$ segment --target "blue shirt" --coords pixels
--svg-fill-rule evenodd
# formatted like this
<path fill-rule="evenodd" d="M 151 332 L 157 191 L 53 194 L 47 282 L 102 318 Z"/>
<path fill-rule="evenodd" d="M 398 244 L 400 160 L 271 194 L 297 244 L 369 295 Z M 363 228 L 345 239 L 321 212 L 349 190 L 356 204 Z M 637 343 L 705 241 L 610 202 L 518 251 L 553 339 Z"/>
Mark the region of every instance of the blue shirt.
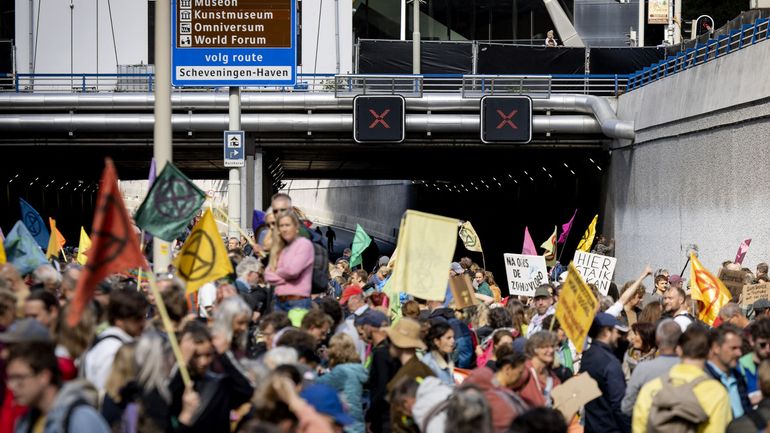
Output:
<path fill-rule="evenodd" d="M 744 409 L 742 405 L 741 398 L 736 377 L 734 375 L 725 373 L 709 360 L 707 362 L 715 373 L 720 381 L 727 389 L 734 420 L 744 415 Z"/>

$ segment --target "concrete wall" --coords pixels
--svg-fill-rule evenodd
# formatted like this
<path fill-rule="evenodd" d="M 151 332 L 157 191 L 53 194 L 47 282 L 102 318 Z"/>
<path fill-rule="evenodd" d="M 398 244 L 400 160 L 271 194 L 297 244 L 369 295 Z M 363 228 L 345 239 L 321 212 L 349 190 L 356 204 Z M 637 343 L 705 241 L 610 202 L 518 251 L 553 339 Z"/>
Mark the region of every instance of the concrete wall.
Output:
<path fill-rule="evenodd" d="M 733 259 L 742 239 L 752 238 L 752 243 L 744 264 L 753 268 L 758 262 L 770 260 L 770 167 L 768 163 L 767 140 L 770 135 L 770 83 L 766 78 L 766 71 L 770 69 L 770 42 L 765 41 L 633 91 L 619 98 L 618 111 L 620 119 L 634 119 L 638 134 L 635 143 L 619 142 L 614 144 L 606 189 L 604 231 L 614 235 L 617 242 L 616 254 L 619 259 L 616 272 L 616 281 L 621 282 L 636 277 L 646 263 L 679 273 L 685 263 L 688 243 L 699 245 L 701 262 L 715 272 L 722 260 Z"/>
<path fill-rule="evenodd" d="M 292 197 L 293 204 L 305 212 L 311 221 L 323 225 L 332 225 L 354 230 L 359 223 L 370 235 L 395 243 L 402 215 L 409 206 L 410 200 L 409 190 L 411 183 L 407 181 L 333 180 L 290 180 L 283 191 Z"/>
<path fill-rule="evenodd" d="M 352 20 L 352 3 L 344 0 L 335 1 L 329 0 L 323 2 L 316 0 L 304 0 L 302 4 L 302 67 L 297 70 L 301 73 L 336 73 L 336 44 L 339 43 L 340 73 L 353 73 L 353 43 Z M 339 21 L 339 39 L 337 43 L 335 28 L 335 6 L 336 4 Z"/>
<path fill-rule="evenodd" d="M 70 52 L 73 56 L 73 68 L 75 73 L 117 73 L 115 53 L 117 49 L 118 63 L 123 65 L 148 64 L 148 9 L 147 0 L 124 0 L 111 2 L 112 20 L 114 27 L 114 43 L 107 2 L 88 0 L 72 0 L 73 38 L 72 51 L 70 41 L 70 0 L 32 2 L 25 0 L 15 0 L 15 36 L 17 72 L 30 73 L 30 19 L 32 17 L 33 37 L 33 50 L 36 43 L 35 68 L 36 73 L 70 73 Z M 30 17 L 30 3 L 34 6 Z M 97 39 L 98 43 L 98 68 L 97 63 Z"/>

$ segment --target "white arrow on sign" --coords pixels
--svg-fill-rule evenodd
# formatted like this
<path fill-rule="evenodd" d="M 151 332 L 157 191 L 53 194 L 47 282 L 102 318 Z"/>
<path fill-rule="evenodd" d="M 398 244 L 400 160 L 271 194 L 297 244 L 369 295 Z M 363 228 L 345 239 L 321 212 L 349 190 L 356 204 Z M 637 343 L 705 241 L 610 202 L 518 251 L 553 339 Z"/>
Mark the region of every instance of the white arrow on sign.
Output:
<path fill-rule="evenodd" d="M 237 149 L 234 149 L 232 155 L 233 157 L 237 157 L 239 152 L 238 151 Z"/>

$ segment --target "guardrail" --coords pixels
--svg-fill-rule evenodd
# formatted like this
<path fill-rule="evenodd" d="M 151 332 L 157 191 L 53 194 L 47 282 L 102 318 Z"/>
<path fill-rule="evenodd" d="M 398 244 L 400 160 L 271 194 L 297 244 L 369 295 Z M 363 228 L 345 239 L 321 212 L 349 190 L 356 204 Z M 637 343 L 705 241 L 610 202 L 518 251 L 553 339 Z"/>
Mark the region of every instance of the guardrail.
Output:
<path fill-rule="evenodd" d="M 372 75 L 350 74 L 298 74 L 297 85 L 277 88 L 241 87 L 246 92 L 276 91 L 287 92 L 332 92 L 338 97 L 344 98 L 364 94 L 400 94 L 407 98 L 420 97 L 426 93 L 459 93 L 468 98 L 490 95 L 505 95 L 526 94 L 534 98 L 547 98 L 552 94 L 574 93 L 601 96 L 617 96 L 626 90 L 629 78 L 625 75 L 489 75 L 435 74 L 412 75 L 408 74 L 384 74 Z M 85 73 L 79 74 L 49 73 L 0 75 L 0 92 L 35 93 L 153 92 L 154 75 L 149 73 L 95 74 Z M 198 87 L 177 87 L 174 92 L 212 92 L 218 88 Z"/>
<path fill-rule="evenodd" d="M 721 35 L 716 39 L 710 39 L 704 43 L 700 43 L 688 49 L 630 75 L 628 79 L 628 91 L 633 90 L 663 78 L 726 55 L 763 41 L 770 39 L 770 18 L 759 18 L 752 24 L 744 24 L 740 29 L 732 30 L 729 35 Z"/>

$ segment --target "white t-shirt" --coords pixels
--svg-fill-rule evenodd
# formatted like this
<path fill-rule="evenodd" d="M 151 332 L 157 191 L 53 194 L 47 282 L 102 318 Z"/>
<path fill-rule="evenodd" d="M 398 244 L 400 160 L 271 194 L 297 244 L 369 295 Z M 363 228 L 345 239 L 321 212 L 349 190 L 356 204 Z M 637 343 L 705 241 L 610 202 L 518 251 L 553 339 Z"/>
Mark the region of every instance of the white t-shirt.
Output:
<path fill-rule="evenodd" d="M 694 322 L 690 318 L 685 312 L 681 312 L 676 315 L 673 319 L 676 323 L 680 325 L 682 332 L 685 332 L 690 325 Z"/>
<path fill-rule="evenodd" d="M 208 283 L 203 285 L 199 288 L 198 295 L 199 317 L 208 319 L 209 317 L 205 307 L 211 307 L 214 305 L 216 297 L 216 286 L 212 283 Z"/>

